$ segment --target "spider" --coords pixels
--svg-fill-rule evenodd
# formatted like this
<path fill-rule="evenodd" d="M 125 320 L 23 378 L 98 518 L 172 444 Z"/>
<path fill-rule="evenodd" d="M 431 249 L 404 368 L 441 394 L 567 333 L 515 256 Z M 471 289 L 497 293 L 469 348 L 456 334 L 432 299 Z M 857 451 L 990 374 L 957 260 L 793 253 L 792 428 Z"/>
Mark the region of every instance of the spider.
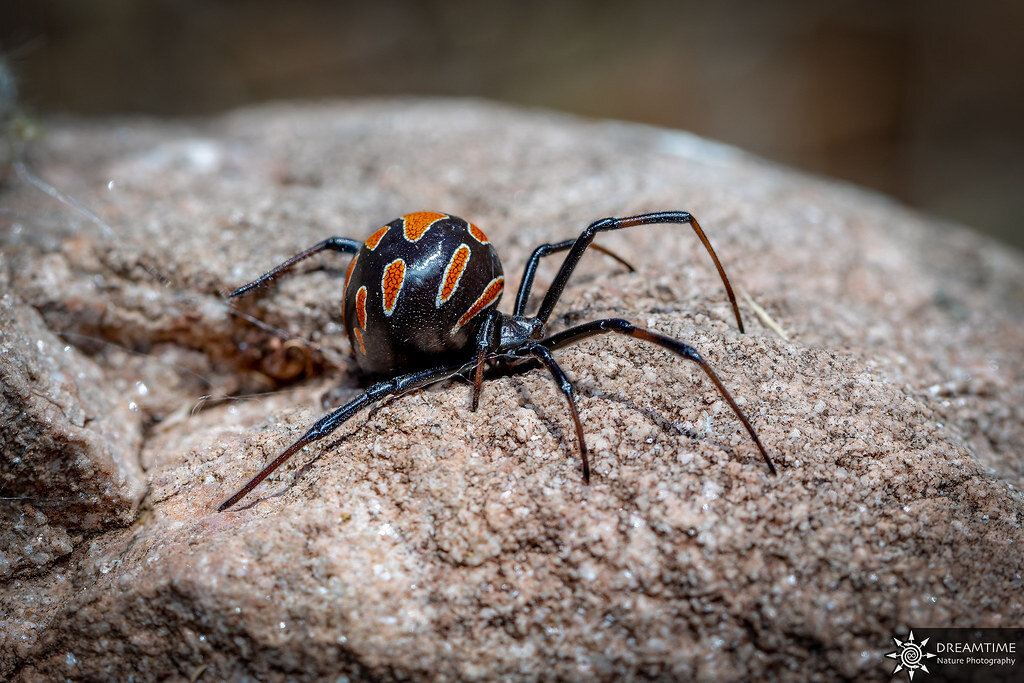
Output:
<path fill-rule="evenodd" d="M 715 373 L 693 346 L 616 318 L 595 320 L 546 336 L 547 321 L 581 257 L 590 246 L 633 269 L 625 260 L 592 242 L 598 233 L 650 224 L 689 224 L 708 252 L 725 286 L 740 332 L 744 326 L 730 282 L 710 242 L 693 216 L 685 211 L 666 211 L 621 218 L 608 217 L 591 223 L 578 238 L 537 246 L 527 261 L 511 315 L 496 310 L 504 288 L 503 270 L 497 252 L 478 226 L 446 213 L 412 212 L 379 228 L 363 242 L 333 236 L 298 254 L 228 295 L 233 299 L 265 285 L 302 260 L 326 250 L 355 255 L 348 268 L 343 287 L 343 321 L 360 371 L 377 380 L 358 396 L 321 418 L 304 434 L 217 508 L 219 512 L 231 507 L 304 446 L 326 437 L 360 410 L 392 395 L 398 395 L 459 375 L 473 374 L 472 411 L 479 405 L 485 366 L 514 371 L 546 366 L 566 400 L 575 424 L 585 485 L 591 480 L 588 451 L 571 381 L 553 357 L 551 352 L 603 333 L 617 333 L 655 344 L 699 365 L 745 427 L 773 476 L 777 471 L 750 422 Z M 568 251 L 536 314 L 529 316 L 526 311 L 536 271 L 542 257 Z"/>

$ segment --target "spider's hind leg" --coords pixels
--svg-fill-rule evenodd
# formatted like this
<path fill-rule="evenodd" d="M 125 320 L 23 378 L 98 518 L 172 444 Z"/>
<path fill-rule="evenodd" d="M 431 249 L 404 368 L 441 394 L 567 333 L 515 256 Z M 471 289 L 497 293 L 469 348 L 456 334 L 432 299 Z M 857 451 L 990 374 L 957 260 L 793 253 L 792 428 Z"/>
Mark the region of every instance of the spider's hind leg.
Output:
<path fill-rule="evenodd" d="M 362 245 L 360 242 L 346 238 L 338 237 L 331 237 L 290 258 L 251 282 L 238 288 L 229 294 L 228 298 L 235 298 L 267 284 L 298 263 L 324 250 L 330 250 L 342 253 L 355 254 Z"/>

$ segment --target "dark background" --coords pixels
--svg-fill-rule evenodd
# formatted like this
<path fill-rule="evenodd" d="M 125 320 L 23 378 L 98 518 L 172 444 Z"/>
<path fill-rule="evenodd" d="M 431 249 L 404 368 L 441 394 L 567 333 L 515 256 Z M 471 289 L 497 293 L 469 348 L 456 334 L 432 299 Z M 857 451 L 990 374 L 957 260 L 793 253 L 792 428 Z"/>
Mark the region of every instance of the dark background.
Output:
<path fill-rule="evenodd" d="M 404 94 L 474 96 L 684 129 L 734 144 L 769 158 L 878 189 L 933 214 L 953 218 L 1024 248 L 1024 3 L 957 0 L 928 2 L 815 1 L 767 2 L 489 2 L 467 0 L 407 2 L 331 2 L 311 0 L 0 0 L 0 45 L 18 78 L 22 105 L 34 115 L 142 113 L 166 116 L 203 115 L 258 101 Z"/>

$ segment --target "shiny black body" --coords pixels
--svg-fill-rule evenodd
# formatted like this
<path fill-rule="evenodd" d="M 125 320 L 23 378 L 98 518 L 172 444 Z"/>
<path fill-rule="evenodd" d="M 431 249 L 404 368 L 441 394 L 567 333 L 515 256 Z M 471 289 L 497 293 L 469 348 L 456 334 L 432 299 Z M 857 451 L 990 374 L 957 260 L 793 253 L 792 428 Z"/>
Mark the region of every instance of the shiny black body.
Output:
<path fill-rule="evenodd" d="M 356 255 L 346 275 L 343 304 L 346 329 L 361 371 L 377 379 L 364 392 L 322 418 L 219 507 L 222 511 L 235 504 L 275 469 L 308 444 L 326 437 L 360 410 L 381 400 L 460 375 L 473 378 L 472 410 L 478 407 L 486 365 L 508 371 L 521 371 L 541 367 L 548 371 L 566 400 L 576 428 L 584 483 L 590 483 L 588 450 L 572 384 L 551 353 L 595 335 L 614 333 L 652 343 L 698 365 L 734 412 L 754 442 L 772 474 L 777 472 L 752 425 L 715 373 L 694 348 L 674 338 L 635 326 L 624 319 L 601 319 L 547 334 L 547 321 L 584 252 L 591 247 L 633 268 L 610 252 L 592 243 L 598 233 L 657 223 L 689 224 L 711 256 L 725 287 L 741 333 L 744 327 L 729 280 L 711 245 L 697 221 L 687 212 L 667 211 L 622 218 L 606 218 L 591 223 L 578 238 L 537 246 L 526 264 L 511 315 L 496 311 L 504 285 L 500 259 L 478 227 L 451 215 L 432 212 L 410 213 L 376 230 L 363 244 L 347 238 L 332 237 L 293 257 L 230 295 L 235 298 L 271 281 L 298 262 L 326 249 Z M 567 252 L 535 315 L 526 314 L 536 270 L 542 258 L 561 252 Z"/>
<path fill-rule="evenodd" d="M 388 224 L 388 229 L 373 250 L 364 243 L 358 252 L 346 281 L 344 296 L 344 322 L 358 366 L 366 374 L 373 377 L 387 376 L 399 369 L 415 370 L 447 363 L 463 357 L 478 324 L 478 319 L 459 326 L 460 318 L 475 302 L 490 282 L 503 274 L 498 255 L 489 242 L 483 244 L 470 233 L 467 221 L 452 215 L 432 223 L 417 241 L 406 239 L 402 217 Z M 469 248 L 468 260 L 458 286 L 448 299 L 438 305 L 437 296 L 449 260 L 462 244 Z M 400 258 L 405 263 L 404 280 L 390 317 L 385 313 L 381 283 L 387 266 Z M 355 336 L 359 318 L 356 310 L 357 290 L 366 285 L 366 327 L 361 331 L 362 345 Z M 490 306 L 497 305 L 500 294 Z"/>

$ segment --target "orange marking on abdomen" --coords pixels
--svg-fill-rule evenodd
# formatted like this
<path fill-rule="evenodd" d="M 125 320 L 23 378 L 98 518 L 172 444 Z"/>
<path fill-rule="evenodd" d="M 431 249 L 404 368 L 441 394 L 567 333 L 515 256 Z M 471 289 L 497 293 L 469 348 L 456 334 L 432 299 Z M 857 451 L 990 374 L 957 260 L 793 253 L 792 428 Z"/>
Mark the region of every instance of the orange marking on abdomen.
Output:
<path fill-rule="evenodd" d="M 497 277 L 488 284 L 484 291 L 474 304 L 466 312 L 460 319 L 457 327 L 463 326 L 476 315 L 495 302 L 503 291 L 504 281 L 503 277 Z"/>
<path fill-rule="evenodd" d="M 383 297 L 383 306 L 385 314 L 389 316 L 393 313 L 400 293 L 403 286 L 406 267 L 404 260 L 399 258 L 391 262 L 385 269 L 381 282 L 381 286 Z"/>
<path fill-rule="evenodd" d="M 356 307 L 357 319 L 359 327 L 366 330 L 366 308 L 365 306 L 367 294 L 367 289 L 365 285 L 359 288 L 356 295 Z"/>
<path fill-rule="evenodd" d="M 343 292 L 347 291 L 348 286 L 358 257 L 358 252 L 353 258 L 347 270 L 346 274 L 343 288 Z"/>
<path fill-rule="evenodd" d="M 362 331 L 356 328 L 353 331 L 355 336 L 358 343 L 359 351 L 364 355 L 366 355 L 366 348 L 363 339 Z"/>
<path fill-rule="evenodd" d="M 433 212 L 416 212 L 402 217 L 404 228 L 404 235 L 407 240 L 411 242 L 415 242 L 419 240 L 434 223 L 440 220 L 448 218 L 448 216 L 444 214 Z"/>
<path fill-rule="evenodd" d="M 489 242 L 486 236 L 478 227 L 471 223 L 469 223 L 469 232 L 476 240 L 482 244 L 488 244 Z"/>
<path fill-rule="evenodd" d="M 390 226 L 385 225 L 372 234 L 365 242 L 365 246 L 370 250 L 374 250 L 389 230 Z"/>
<path fill-rule="evenodd" d="M 453 296 L 457 288 L 468 263 L 470 256 L 470 250 L 469 246 L 463 243 L 456 250 L 452 256 L 448 264 L 441 282 L 435 302 L 435 306 L 439 307 Z"/>

